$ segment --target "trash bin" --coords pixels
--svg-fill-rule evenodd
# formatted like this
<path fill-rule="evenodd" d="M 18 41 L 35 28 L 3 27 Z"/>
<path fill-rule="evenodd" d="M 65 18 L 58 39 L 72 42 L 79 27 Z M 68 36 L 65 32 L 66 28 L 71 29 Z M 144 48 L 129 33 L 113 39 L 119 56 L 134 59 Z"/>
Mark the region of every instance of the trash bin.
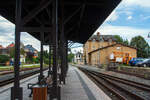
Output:
<path fill-rule="evenodd" d="M 47 86 L 45 85 L 37 85 L 33 86 L 33 100 L 47 100 Z"/>

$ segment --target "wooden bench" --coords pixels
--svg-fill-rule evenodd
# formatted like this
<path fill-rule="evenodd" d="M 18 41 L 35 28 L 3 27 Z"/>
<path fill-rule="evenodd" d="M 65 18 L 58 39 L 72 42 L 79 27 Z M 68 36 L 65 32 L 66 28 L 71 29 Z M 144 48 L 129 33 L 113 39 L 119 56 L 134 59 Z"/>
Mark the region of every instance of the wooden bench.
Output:
<path fill-rule="evenodd" d="M 52 85 L 52 81 L 48 76 L 47 78 L 43 78 L 41 81 L 41 83 L 37 82 L 38 83 L 29 83 L 27 86 L 29 90 L 30 88 L 31 92 L 29 95 L 29 97 L 32 97 L 33 92 L 33 88 L 34 86 L 39 84 L 44 85 L 46 85 L 48 89 L 48 93 L 50 93 L 50 88 Z"/>
<path fill-rule="evenodd" d="M 39 83 L 29 83 L 27 87 L 29 87 L 27 88 L 31 90 L 31 94 L 30 92 L 29 97 L 32 97 L 33 91 L 33 86 L 37 85 Z"/>

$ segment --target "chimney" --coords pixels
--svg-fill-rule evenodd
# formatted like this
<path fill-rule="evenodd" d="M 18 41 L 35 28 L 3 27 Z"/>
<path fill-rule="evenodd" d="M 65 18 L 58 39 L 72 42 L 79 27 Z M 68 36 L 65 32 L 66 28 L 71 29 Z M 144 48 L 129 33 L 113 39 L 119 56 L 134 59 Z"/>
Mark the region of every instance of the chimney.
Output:
<path fill-rule="evenodd" d="M 100 36 L 100 32 L 97 32 L 97 36 Z"/>

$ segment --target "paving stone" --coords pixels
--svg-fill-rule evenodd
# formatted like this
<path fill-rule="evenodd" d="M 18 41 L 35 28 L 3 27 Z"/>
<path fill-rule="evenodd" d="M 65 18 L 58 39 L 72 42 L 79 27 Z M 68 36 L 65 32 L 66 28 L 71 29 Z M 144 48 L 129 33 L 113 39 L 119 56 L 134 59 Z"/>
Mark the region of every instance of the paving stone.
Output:
<path fill-rule="evenodd" d="M 80 71 L 75 67 L 70 66 L 69 69 L 66 80 L 66 85 L 62 85 L 61 88 L 61 100 L 112 100 L 95 85 L 85 74 Z M 27 78 L 23 80 L 21 80 L 21 87 L 23 87 L 23 100 L 31 100 L 33 99 L 28 97 L 31 91 L 27 89 L 27 84 L 29 83 L 33 83 L 37 82 L 37 76 L 40 74 L 38 74 L 31 77 Z M 0 100 L 10 100 L 10 89 L 13 85 L 14 84 L 10 84 L 2 88 L 0 88 Z M 45 74 L 47 74 L 46 72 Z"/>

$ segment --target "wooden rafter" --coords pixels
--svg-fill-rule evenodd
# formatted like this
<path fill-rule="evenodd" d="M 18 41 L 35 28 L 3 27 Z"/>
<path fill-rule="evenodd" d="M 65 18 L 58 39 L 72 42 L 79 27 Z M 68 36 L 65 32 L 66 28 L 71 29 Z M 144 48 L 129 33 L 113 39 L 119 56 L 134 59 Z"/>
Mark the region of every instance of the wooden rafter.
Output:
<path fill-rule="evenodd" d="M 68 21 L 69 23 L 69 19 L 70 21 L 73 16 L 74 16 L 81 10 L 82 6 L 80 6 L 80 7 L 67 18 L 65 19 L 64 23 L 65 25 Z"/>
<path fill-rule="evenodd" d="M 19 30 L 21 30 L 21 32 L 52 32 L 52 28 L 48 27 L 23 27 Z"/>
<path fill-rule="evenodd" d="M 43 24 L 36 16 L 35 19 L 38 23 L 42 25 Z M 28 9 L 24 7 L 24 9 L 28 14 L 29 12 L 29 10 Z"/>
<path fill-rule="evenodd" d="M 22 23 L 23 25 L 27 23 L 28 22 L 38 14 L 50 4 L 52 4 L 50 3 L 54 0 L 43 0 L 38 7 L 35 8 L 31 11 L 30 11 L 28 15 L 24 17 Z"/>

